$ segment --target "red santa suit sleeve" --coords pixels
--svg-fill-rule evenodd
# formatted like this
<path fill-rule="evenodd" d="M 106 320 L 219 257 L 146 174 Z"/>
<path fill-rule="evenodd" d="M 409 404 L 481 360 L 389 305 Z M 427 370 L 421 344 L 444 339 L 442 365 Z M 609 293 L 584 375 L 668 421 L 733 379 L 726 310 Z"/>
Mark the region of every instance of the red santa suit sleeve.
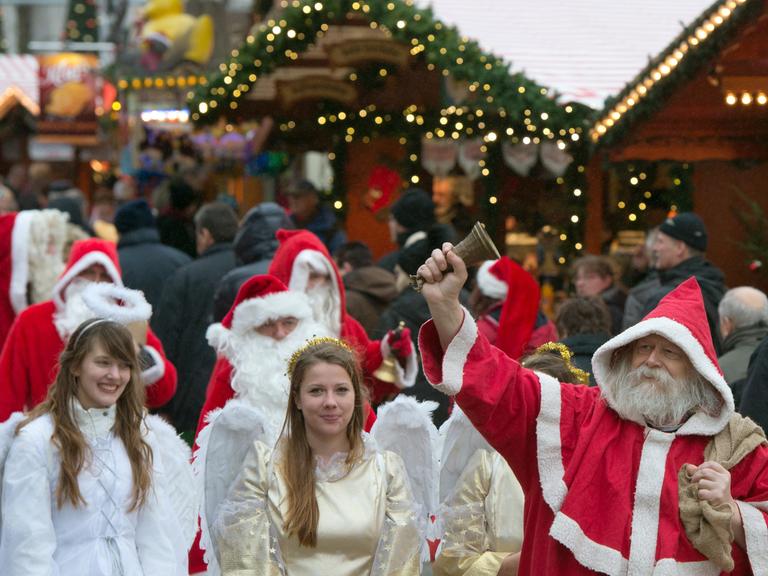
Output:
<path fill-rule="evenodd" d="M 768 574 L 768 448 L 765 444 L 760 446 L 731 469 L 731 492 L 738 506 L 742 517 L 747 548 L 746 553 L 752 574 Z M 734 555 L 737 562 L 737 568 L 734 572 L 738 571 L 738 557 Z"/>
<path fill-rule="evenodd" d="M 158 408 L 166 404 L 174 396 L 177 385 L 177 373 L 175 367 L 167 358 L 161 342 L 151 329 L 147 329 L 147 344 L 142 348 L 152 356 L 155 365 L 142 372 L 142 378 L 145 386 L 146 398 L 146 406 L 150 408 Z"/>

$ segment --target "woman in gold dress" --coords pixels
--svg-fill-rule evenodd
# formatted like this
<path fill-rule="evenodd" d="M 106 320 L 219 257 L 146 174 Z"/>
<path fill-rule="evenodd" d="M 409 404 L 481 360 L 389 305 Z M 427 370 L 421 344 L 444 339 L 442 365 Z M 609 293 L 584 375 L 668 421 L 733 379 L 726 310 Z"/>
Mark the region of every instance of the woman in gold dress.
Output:
<path fill-rule="evenodd" d="M 222 572 L 225 576 L 252 576 L 273 575 L 304 576 L 330 573 L 336 576 L 385 575 L 407 576 L 419 574 L 419 547 L 421 540 L 417 524 L 417 514 L 402 461 L 396 454 L 377 449 L 372 439 L 363 433 L 363 398 L 360 367 L 355 355 L 343 342 L 330 338 L 314 339 L 293 355 L 288 368 L 291 383 L 290 398 L 283 433 L 274 450 L 257 441 L 249 453 L 227 499 L 219 508 L 212 530 Z"/>

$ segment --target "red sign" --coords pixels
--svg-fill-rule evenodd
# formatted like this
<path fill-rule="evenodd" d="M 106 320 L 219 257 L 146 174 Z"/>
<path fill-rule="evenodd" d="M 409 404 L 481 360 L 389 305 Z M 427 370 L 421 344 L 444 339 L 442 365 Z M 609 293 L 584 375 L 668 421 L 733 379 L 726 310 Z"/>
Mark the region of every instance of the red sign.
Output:
<path fill-rule="evenodd" d="M 82 136 L 95 136 L 97 128 L 96 101 L 99 93 L 97 84 L 99 59 L 93 55 L 70 53 L 60 54 L 38 56 L 39 70 L 41 114 L 38 123 L 38 131 L 40 135 Z"/>

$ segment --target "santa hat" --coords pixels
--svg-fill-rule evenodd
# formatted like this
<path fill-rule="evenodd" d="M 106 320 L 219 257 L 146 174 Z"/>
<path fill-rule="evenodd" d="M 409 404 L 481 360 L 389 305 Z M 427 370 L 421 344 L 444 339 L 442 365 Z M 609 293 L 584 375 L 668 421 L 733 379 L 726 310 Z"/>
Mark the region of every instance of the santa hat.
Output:
<path fill-rule="evenodd" d="M 69 283 L 82 272 L 94 264 L 102 265 L 114 284 L 121 287 L 123 286 L 117 251 L 115 244 L 105 240 L 90 238 L 73 243 L 68 261 L 62 274 L 53 289 L 53 299 L 57 308 L 63 308 L 63 293 Z"/>
<path fill-rule="evenodd" d="M 539 309 L 540 292 L 538 284 L 534 278 L 519 265 L 506 256 L 504 256 L 495 261 L 487 261 L 482 264 L 477 275 L 477 285 L 481 292 L 488 297 L 504 301 L 501 312 L 496 345 L 512 358 L 517 359 L 522 355 L 534 329 Z"/>
<path fill-rule="evenodd" d="M 312 318 L 312 311 L 307 297 L 303 293 L 289 290 L 284 283 L 273 275 L 255 275 L 242 285 L 230 310 L 220 323 L 211 325 L 206 332 L 208 343 L 218 351 L 224 351 L 229 344 L 231 334 L 241 335 L 254 328 L 281 317 L 293 317 L 302 320 Z"/>
<path fill-rule="evenodd" d="M 130 324 L 134 322 L 147 321 L 152 317 L 152 307 L 146 300 L 143 292 L 112 284 L 111 283 L 92 283 L 83 290 L 82 299 L 89 309 L 95 313 L 97 317 L 109 319 L 124 325 Z"/>
<path fill-rule="evenodd" d="M 330 276 L 335 298 L 339 304 L 342 324 L 346 313 L 344 285 L 338 269 L 334 261 L 323 242 L 314 234 L 306 230 L 293 230 L 279 229 L 276 234 L 279 244 L 269 268 L 268 273 L 279 279 L 291 290 L 305 293 L 308 282 L 310 271 L 323 272 Z"/>
<path fill-rule="evenodd" d="M 731 390 L 722 375 L 713 343 L 699 284 L 694 277 L 690 277 L 662 299 L 656 308 L 641 321 L 608 341 L 595 352 L 592 362 L 594 377 L 609 405 L 613 407 L 613 397 L 607 384 L 614 353 L 622 347 L 651 334 L 659 335 L 669 340 L 683 350 L 700 376 L 709 382 L 723 398 L 724 405 L 719 414 L 714 417 L 698 411 L 678 430 L 677 434 L 704 435 L 714 435 L 724 428 L 734 411 L 734 403 Z"/>

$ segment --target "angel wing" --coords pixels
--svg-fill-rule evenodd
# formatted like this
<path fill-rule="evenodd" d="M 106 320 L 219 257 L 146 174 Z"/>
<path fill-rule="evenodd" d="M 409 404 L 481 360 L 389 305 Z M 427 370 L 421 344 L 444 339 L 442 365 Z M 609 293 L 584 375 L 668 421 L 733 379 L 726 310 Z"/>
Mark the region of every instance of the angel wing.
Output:
<path fill-rule="evenodd" d="M 145 420 L 147 426 L 153 435 L 152 444 L 155 458 L 159 458 L 162 464 L 164 475 L 167 480 L 168 484 L 165 488 L 169 499 L 171 508 L 178 522 L 181 540 L 180 545 L 185 546 L 188 551 L 194 540 L 197 528 L 198 500 L 191 463 L 191 451 L 186 442 L 179 437 L 175 428 L 158 416 L 148 415 Z"/>
<path fill-rule="evenodd" d="M 15 412 L 4 422 L 0 423 L 0 502 L 2 502 L 2 481 L 4 472 L 4 468 L 6 460 L 15 436 L 16 427 L 26 416 L 21 412 Z M 2 533 L 2 509 L 0 505 L 0 536 Z"/>
<path fill-rule="evenodd" d="M 193 468 L 200 501 L 201 548 L 205 551 L 205 560 L 208 565 L 207 575 L 214 576 L 220 573 L 210 529 L 217 516 L 217 509 L 226 497 L 231 486 L 240 471 L 247 452 L 256 440 L 267 442 L 268 436 L 267 420 L 261 411 L 241 399 L 231 399 L 223 408 L 212 411 L 206 418 L 207 424 L 198 435 Z"/>
<path fill-rule="evenodd" d="M 438 507 L 437 484 L 439 470 L 438 459 L 438 433 L 431 416 L 438 404 L 432 401 L 419 402 L 411 396 L 400 395 L 392 401 L 380 407 L 377 412 L 377 419 L 370 433 L 380 448 L 397 453 L 403 460 L 417 504 L 421 511 L 420 524 L 428 527 L 425 538 L 432 538 L 432 518 L 436 515 Z M 429 551 L 425 544 L 422 548 L 422 560 L 429 561 Z"/>
<path fill-rule="evenodd" d="M 493 451 L 489 444 L 476 429 L 458 405 L 454 405 L 452 413 L 448 420 L 441 426 L 439 433 L 442 440 L 439 480 L 439 501 L 443 502 L 452 492 L 458 480 L 470 459 L 479 448 Z"/>

